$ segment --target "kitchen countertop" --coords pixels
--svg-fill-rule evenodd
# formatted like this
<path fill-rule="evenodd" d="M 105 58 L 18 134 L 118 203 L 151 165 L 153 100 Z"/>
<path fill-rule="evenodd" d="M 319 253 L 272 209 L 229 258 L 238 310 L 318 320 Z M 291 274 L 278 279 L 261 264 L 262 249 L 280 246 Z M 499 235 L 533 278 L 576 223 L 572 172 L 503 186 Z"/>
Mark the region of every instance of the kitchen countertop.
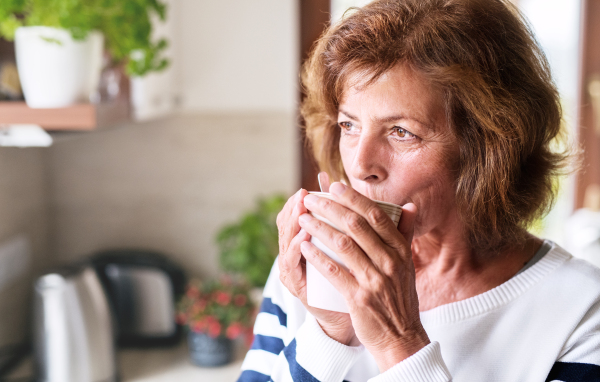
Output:
<path fill-rule="evenodd" d="M 183 341 L 178 347 L 159 349 L 130 349 L 120 350 L 118 354 L 119 367 L 122 377 L 121 382 L 169 382 L 173 381 L 184 382 L 208 381 L 215 382 L 234 382 L 239 376 L 244 355 L 246 350 L 241 344 L 237 344 L 233 363 L 220 367 L 206 368 L 193 365 L 189 360 L 187 343 Z M 8 380 L 24 380 L 32 375 L 32 362 L 30 357 L 22 362 L 14 371 L 7 376 Z"/>
<path fill-rule="evenodd" d="M 245 349 L 238 347 L 235 359 L 231 364 L 222 367 L 210 368 L 199 367 L 192 364 L 189 359 L 187 344 L 184 340 L 181 345 L 173 349 L 135 350 L 130 349 L 120 351 L 119 360 L 123 378 L 123 382 L 140 382 L 195 381 L 234 382 L 239 376 Z"/>

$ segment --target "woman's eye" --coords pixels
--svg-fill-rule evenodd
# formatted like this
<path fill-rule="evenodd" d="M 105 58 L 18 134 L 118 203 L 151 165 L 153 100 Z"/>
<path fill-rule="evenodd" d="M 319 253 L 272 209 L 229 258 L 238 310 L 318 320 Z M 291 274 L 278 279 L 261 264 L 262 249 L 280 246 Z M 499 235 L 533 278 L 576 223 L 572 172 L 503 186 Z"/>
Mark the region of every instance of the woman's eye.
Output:
<path fill-rule="evenodd" d="M 393 130 L 394 130 L 394 134 L 396 137 L 404 139 L 409 138 L 409 139 L 412 138 L 417 137 L 412 133 L 403 128 L 399 127 L 394 127 Z"/>
<path fill-rule="evenodd" d="M 342 130 L 347 131 L 345 132 L 351 131 L 355 129 L 354 125 L 350 122 L 339 122 L 338 125 Z"/>

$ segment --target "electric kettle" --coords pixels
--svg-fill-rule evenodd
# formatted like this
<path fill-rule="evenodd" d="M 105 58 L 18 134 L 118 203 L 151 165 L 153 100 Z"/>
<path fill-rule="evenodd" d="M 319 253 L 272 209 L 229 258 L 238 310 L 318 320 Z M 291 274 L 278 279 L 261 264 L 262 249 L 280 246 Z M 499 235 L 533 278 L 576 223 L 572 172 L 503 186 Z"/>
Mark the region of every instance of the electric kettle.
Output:
<path fill-rule="evenodd" d="M 185 289 L 186 279 L 183 269 L 164 255 L 157 252 L 139 249 L 114 249 L 100 252 L 93 256 L 90 261 L 95 267 L 97 274 L 107 293 L 107 297 L 115 315 L 117 326 L 117 342 L 120 347 L 152 347 L 173 346 L 180 342 L 182 335 L 182 328 L 175 320 L 176 303 L 183 294 Z"/>
<path fill-rule="evenodd" d="M 93 268 L 85 264 L 78 264 L 46 274 L 36 279 L 34 297 L 34 341 L 37 381 L 50 382 L 113 382 L 118 381 L 116 363 L 115 342 L 111 312 L 104 290 Z"/>

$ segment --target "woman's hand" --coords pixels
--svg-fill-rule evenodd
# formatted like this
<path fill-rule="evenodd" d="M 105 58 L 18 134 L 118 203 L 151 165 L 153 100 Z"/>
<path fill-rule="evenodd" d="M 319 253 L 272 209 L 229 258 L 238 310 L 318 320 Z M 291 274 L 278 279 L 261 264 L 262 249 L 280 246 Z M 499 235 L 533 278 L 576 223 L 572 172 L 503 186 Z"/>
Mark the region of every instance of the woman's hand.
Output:
<path fill-rule="evenodd" d="M 307 233 L 314 236 L 339 255 L 350 271 L 346 270 L 319 250 L 304 237 L 298 239 L 302 254 L 342 293 L 349 307 L 353 328 L 358 339 L 371 352 L 382 372 L 418 351 L 430 342 L 420 322 L 418 297 L 416 290 L 414 265 L 412 260 L 411 243 L 416 210 L 415 204 L 405 204 L 399 227 L 395 227 L 390 218 L 373 201 L 340 183 L 333 183 L 329 191 L 336 196 L 336 202 L 311 195 L 305 196 L 303 209 L 296 212 L 300 213 L 299 224 Z M 345 234 L 303 212 L 305 207 L 326 218 L 342 229 Z M 326 333 L 337 332 L 333 327 L 334 323 L 316 317 Z"/>
<path fill-rule="evenodd" d="M 277 217 L 277 223 L 279 234 L 279 254 L 278 263 L 280 271 L 280 280 L 294 296 L 298 298 L 312 315 L 321 323 L 326 323 L 331 329 L 326 332 L 329 336 L 344 344 L 352 344 L 357 343 L 349 314 L 329 311 L 311 307 L 307 303 L 306 276 L 306 262 L 300 251 L 301 243 L 310 240 L 310 235 L 299 227 L 299 217 L 308 212 L 302 201 L 308 193 L 305 189 L 301 189 L 289 199 Z"/>

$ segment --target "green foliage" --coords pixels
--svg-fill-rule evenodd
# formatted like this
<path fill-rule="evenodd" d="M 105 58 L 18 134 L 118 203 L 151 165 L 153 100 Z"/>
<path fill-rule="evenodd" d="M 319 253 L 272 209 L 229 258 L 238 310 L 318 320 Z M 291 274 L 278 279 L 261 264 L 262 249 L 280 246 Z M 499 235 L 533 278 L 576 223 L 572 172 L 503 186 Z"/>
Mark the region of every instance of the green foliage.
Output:
<path fill-rule="evenodd" d="M 231 277 L 224 276 L 220 281 L 215 280 L 202 283 L 197 280 L 193 280 L 189 283 L 185 294 L 178 303 L 177 322 L 195 332 L 204 333 L 214 338 L 224 336 L 233 339 L 246 334 L 251 334 L 254 318 L 255 308 L 249 294 L 249 285 L 235 281 Z"/>
<path fill-rule="evenodd" d="M 154 14 L 164 21 L 166 14 L 166 5 L 159 0 L 0 0 L 0 37 L 10 40 L 14 39 L 15 30 L 21 26 L 47 26 L 69 30 L 74 39 L 83 40 L 91 30 L 98 30 L 104 34 L 106 47 L 115 63 L 125 62 L 128 75 L 141 76 L 151 71 L 160 71 L 168 65 L 168 61 L 161 57 L 161 53 L 167 46 L 167 41 L 163 39 L 156 42 L 151 41 L 152 26 L 150 17 Z"/>
<path fill-rule="evenodd" d="M 227 271 L 241 274 L 254 286 L 264 286 L 278 251 L 278 230 L 276 224 L 276 217 L 287 199 L 282 195 L 276 195 L 266 199 L 259 199 L 255 210 L 243 215 L 237 223 L 225 226 L 218 232 L 216 240 L 220 250 L 220 259 L 221 267 Z"/>

